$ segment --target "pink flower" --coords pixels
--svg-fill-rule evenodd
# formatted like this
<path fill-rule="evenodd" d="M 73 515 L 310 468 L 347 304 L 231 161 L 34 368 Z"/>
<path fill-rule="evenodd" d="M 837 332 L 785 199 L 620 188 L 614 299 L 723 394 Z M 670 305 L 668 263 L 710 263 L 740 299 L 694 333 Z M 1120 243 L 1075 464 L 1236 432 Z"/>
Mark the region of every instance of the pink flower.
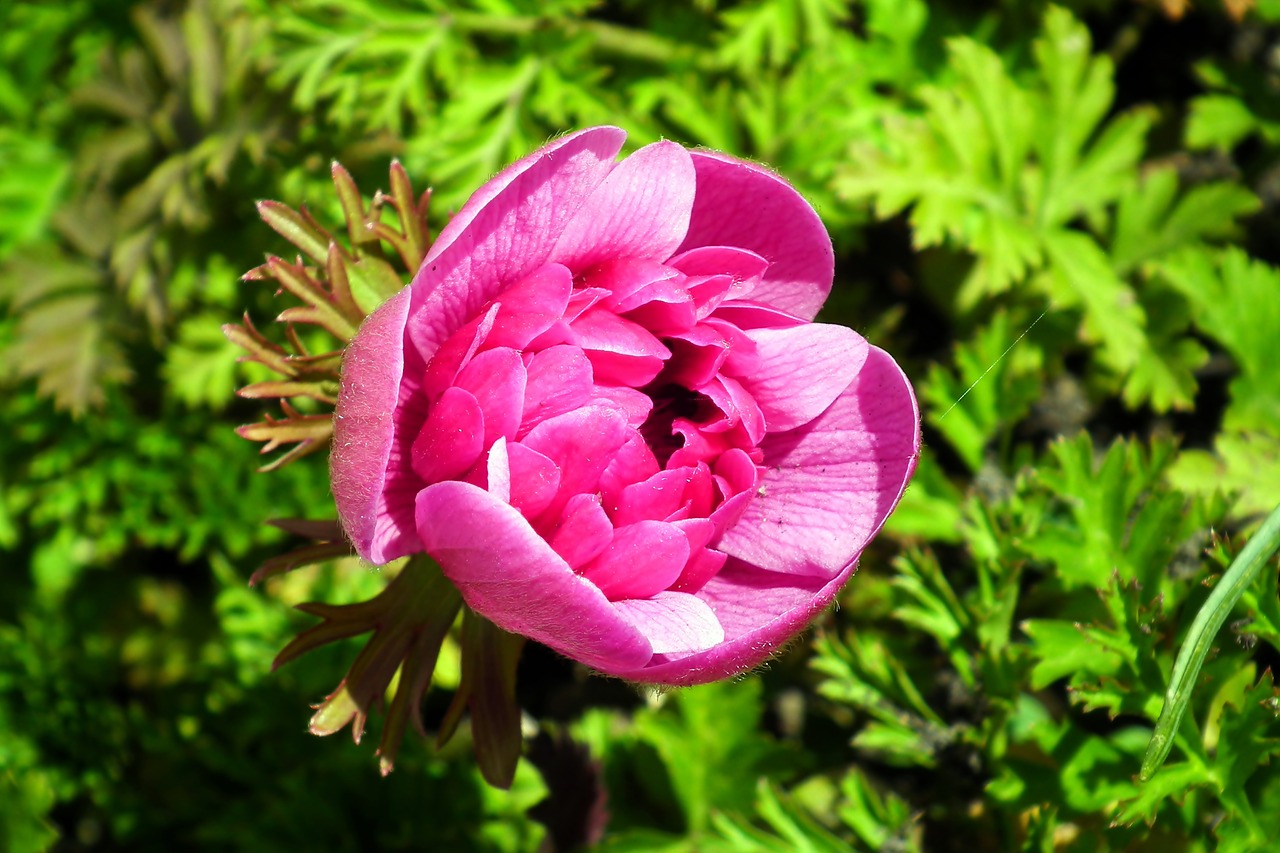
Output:
<path fill-rule="evenodd" d="M 900 497 L 916 465 L 919 415 L 910 385 L 893 359 L 848 328 L 810 322 L 831 289 L 834 259 L 829 238 L 813 209 L 781 177 L 750 163 L 661 141 L 616 162 L 625 133 L 603 126 L 563 137 L 506 169 L 475 193 L 439 236 L 411 284 L 367 319 L 347 351 L 334 431 L 331 480 L 342 524 L 360 554 L 375 564 L 422 551 L 433 557 L 470 607 L 502 628 L 532 638 L 599 671 L 641 682 L 695 685 L 758 665 L 829 604 Z"/>

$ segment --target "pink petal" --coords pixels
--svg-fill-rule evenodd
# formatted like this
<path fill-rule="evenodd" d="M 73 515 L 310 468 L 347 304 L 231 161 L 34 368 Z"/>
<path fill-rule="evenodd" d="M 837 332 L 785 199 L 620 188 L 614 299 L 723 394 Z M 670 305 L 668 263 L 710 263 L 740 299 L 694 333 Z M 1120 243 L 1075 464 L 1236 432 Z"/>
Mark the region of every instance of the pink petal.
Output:
<path fill-rule="evenodd" d="M 686 488 L 694 481 L 700 469 L 692 467 L 682 467 L 674 469 L 660 471 L 643 481 L 631 484 L 622 490 L 619 496 L 617 509 L 612 515 L 614 522 L 620 526 L 648 519 L 666 520 L 684 504 Z"/>
<path fill-rule="evenodd" d="M 621 674 L 627 680 L 682 686 L 700 684 L 739 674 L 758 665 L 777 652 L 828 605 L 853 571 L 852 564 L 829 580 L 768 572 L 753 568 L 732 560 L 697 593 L 697 599 L 706 605 L 723 628 L 724 640 L 698 653 L 663 652 L 644 668 Z M 652 638 L 652 633 L 639 623 L 639 628 Z"/>
<path fill-rule="evenodd" d="M 395 430 L 395 412 L 404 364 L 404 328 L 410 302 L 407 287 L 386 302 L 366 319 L 346 350 L 343 362 L 343 377 L 335 416 L 330 462 L 332 490 L 344 530 L 361 556 L 375 563 L 384 562 L 380 547 L 375 547 L 375 528 L 382 513 L 378 512 Z"/>
<path fill-rule="evenodd" d="M 623 445 L 617 450 L 599 480 L 599 491 L 603 499 L 606 510 L 612 513 L 617 511 L 622 490 L 632 484 L 646 479 L 658 471 L 659 467 L 653 452 L 638 432 L 631 430 L 624 441 Z"/>
<path fill-rule="evenodd" d="M 580 348 L 572 345 L 561 345 L 548 348 L 533 355 L 528 364 L 523 416 L 523 429 L 528 430 L 540 422 L 583 406 L 592 396 L 593 376 L 590 362 Z"/>
<path fill-rule="evenodd" d="M 449 481 L 427 487 L 418 496 L 416 510 L 418 533 L 426 552 L 438 562 L 445 575 L 457 586 L 468 606 L 505 630 L 527 636 L 593 668 L 610 673 L 639 668 L 652 657 L 651 646 L 645 636 L 588 581 L 575 574 L 516 510 L 468 483 Z"/>
<path fill-rule="evenodd" d="M 529 432 L 521 443 L 552 460 L 562 473 L 557 499 L 549 509 L 557 514 L 571 496 L 581 493 L 597 491 L 597 482 L 631 432 L 622 413 L 613 407 L 591 405 L 544 421 Z"/>
<path fill-rule="evenodd" d="M 619 163 L 576 212 L 559 237 L 550 257 L 576 270 L 582 270 L 611 258 L 641 258 L 661 261 L 668 258 L 685 237 L 694 200 L 695 174 L 689 152 L 675 143 L 662 141 L 641 148 Z"/>
<path fill-rule="evenodd" d="M 663 592 L 651 598 L 619 601 L 614 604 L 620 614 L 648 639 L 655 653 L 672 655 L 687 654 L 713 648 L 723 641 L 724 632 L 713 611 L 702 601 L 689 594 L 677 592 Z M 642 669 L 638 680 L 645 680 Z"/>
<path fill-rule="evenodd" d="M 869 347 L 865 339 L 848 327 L 824 324 L 807 324 L 787 329 L 754 330 L 747 333 L 756 346 L 755 366 L 751 373 L 738 377 L 764 413 L 765 425 L 770 433 L 790 430 L 807 423 L 820 414 L 847 388 L 866 360 Z"/>
<path fill-rule="evenodd" d="M 713 378 L 711 382 L 699 389 L 704 394 L 724 413 L 728 426 L 742 425 L 748 438 L 752 445 L 757 445 L 766 433 L 766 418 L 758 401 L 740 382 L 729 376 L 720 375 Z"/>
<path fill-rule="evenodd" d="M 725 300 L 739 300 L 748 298 L 769 266 L 769 262 L 757 254 L 748 250 L 729 246 L 699 246 L 682 253 L 671 259 L 667 264 L 690 277 L 701 277 L 704 281 L 691 285 L 699 311 L 699 319 L 703 318 Z"/>
<path fill-rule="evenodd" d="M 484 488 L 499 501 L 510 503 L 511 474 L 506 438 L 499 438 L 489 449 L 486 460 L 486 472 Z M 471 481 L 474 485 L 481 486 L 478 482 Z"/>
<path fill-rule="evenodd" d="M 609 600 L 650 597 L 668 588 L 680 575 L 689 557 L 689 544 L 685 534 L 672 524 L 659 521 L 643 521 L 630 525 L 616 527 L 611 544 L 603 553 L 581 569 L 580 574 L 597 585 Z"/>
<path fill-rule="evenodd" d="M 653 401 L 649 396 L 633 388 L 622 386 L 597 386 L 592 391 L 593 400 L 606 402 L 624 412 L 628 425 L 637 428 L 646 421 L 653 409 Z"/>
<path fill-rule="evenodd" d="M 909 382 L 887 353 L 870 346 L 866 362 L 851 386 L 822 414 L 802 428 L 767 436 L 761 445 L 766 471 L 761 479 L 758 496 L 747 505 L 739 521 L 727 530 L 717 547 L 749 564 L 774 571 L 831 578 L 852 564 L 898 502 L 915 467 L 920 443 L 919 412 Z"/>
<path fill-rule="evenodd" d="M 641 304 L 643 300 L 635 300 L 636 294 L 656 282 L 676 280 L 681 282 L 685 279 L 677 270 L 656 261 L 631 258 L 614 258 L 600 264 L 587 273 L 582 284 L 586 289 L 607 291 L 601 303 L 617 314 Z"/>
<path fill-rule="evenodd" d="M 614 527 L 601 506 L 599 496 L 591 494 L 577 494 L 567 502 L 558 526 L 548 535 L 549 544 L 575 571 L 602 553 L 613 542 Z"/>
<path fill-rule="evenodd" d="M 730 343 L 723 333 L 713 326 L 706 323 L 700 323 L 691 329 L 674 336 L 667 342 L 672 354 L 662 379 L 689 388 L 697 388 L 711 381 L 724 364 L 730 353 Z"/>
<path fill-rule="evenodd" d="M 513 440 L 522 421 L 527 372 L 521 357 L 514 349 L 500 348 L 479 353 L 458 374 L 456 385 L 472 394 L 481 408 L 484 418 L 484 445 L 488 446 L 500 436 Z"/>
<path fill-rule="evenodd" d="M 681 575 L 671 587 L 672 591 L 696 593 L 702 590 L 708 582 L 720 572 L 728 559 L 724 553 L 710 548 L 701 548 L 694 552 Z"/>
<path fill-rule="evenodd" d="M 426 360 L 445 340 L 499 294 L 547 262 L 552 248 L 573 216 L 614 167 L 614 160 L 626 134 L 613 127 L 596 127 L 561 138 L 518 161 L 479 189 L 439 234 L 415 277 L 407 334 Z"/>
<path fill-rule="evenodd" d="M 646 329 L 603 308 L 592 308 L 572 323 L 574 342 L 584 350 L 591 362 L 597 383 L 611 383 L 636 387 L 641 387 L 654 379 L 662 369 L 664 362 L 671 357 L 669 350 Z"/>
<path fill-rule="evenodd" d="M 539 268 L 516 285 L 503 292 L 498 300 L 498 311 L 495 322 L 486 342 L 491 347 L 503 346 L 522 350 L 562 318 L 573 290 L 573 274 L 563 265 L 549 264 Z"/>
<path fill-rule="evenodd" d="M 811 321 L 825 300 L 832 284 L 834 268 L 833 247 L 824 225 L 812 207 L 785 180 L 763 167 L 712 151 L 691 151 L 697 176 L 697 188 L 688 233 L 681 247 L 682 251 L 704 246 L 730 246 L 746 249 L 765 258 L 771 265 L 752 292 L 750 297 Z"/>
<path fill-rule="evenodd" d="M 510 481 L 508 502 L 528 518 L 533 518 L 545 510 L 555 498 L 561 482 L 561 471 L 551 459 L 521 443 L 512 443 L 507 446 Z"/>
<path fill-rule="evenodd" d="M 461 388 L 452 387 L 446 390 L 432 410 L 425 424 L 413 443 L 411 464 L 414 471 L 427 483 L 458 477 L 471 468 L 479 459 L 484 447 L 484 420 L 481 408 L 475 397 Z"/>

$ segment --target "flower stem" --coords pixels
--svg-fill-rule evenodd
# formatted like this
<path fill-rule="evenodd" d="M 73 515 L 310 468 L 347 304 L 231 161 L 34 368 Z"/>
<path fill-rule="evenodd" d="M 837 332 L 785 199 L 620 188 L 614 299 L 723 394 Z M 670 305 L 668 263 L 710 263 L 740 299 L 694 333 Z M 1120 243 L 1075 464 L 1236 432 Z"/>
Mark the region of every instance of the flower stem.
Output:
<path fill-rule="evenodd" d="M 1172 746 L 1174 736 L 1186 712 L 1196 680 L 1205 659 L 1220 629 L 1244 591 L 1248 588 L 1280 547 L 1280 506 L 1278 506 L 1232 563 L 1198 613 L 1175 662 L 1163 707 L 1142 763 L 1140 777 L 1144 781 L 1149 780 L 1163 764 Z"/>

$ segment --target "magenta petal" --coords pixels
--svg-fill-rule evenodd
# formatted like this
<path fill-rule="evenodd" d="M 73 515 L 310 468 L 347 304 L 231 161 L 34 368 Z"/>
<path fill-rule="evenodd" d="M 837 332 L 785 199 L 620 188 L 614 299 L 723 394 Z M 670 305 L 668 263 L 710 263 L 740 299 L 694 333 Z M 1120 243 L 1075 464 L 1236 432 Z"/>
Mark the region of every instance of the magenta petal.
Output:
<path fill-rule="evenodd" d="M 574 494 L 597 491 L 598 480 L 631 432 L 622 413 L 613 407 L 591 405 L 547 420 L 531 430 L 521 443 L 552 460 L 561 472 L 559 497 L 552 507 L 557 513 Z"/>
<path fill-rule="evenodd" d="M 693 593 L 699 592 L 714 577 L 721 571 L 728 558 L 723 552 L 707 548 L 703 548 L 694 552 L 681 575 L 671 587 L 673 591 Z"/>
<path fill-rule="evenodd" d="M 626 438 L 623 445 L 616 451 L 599 480 L 599 491 L 603 499 L 606 510 L 611 513 L 618 511 L 621 492 L 629 485 L 647 479 L 659 470 L 655 455 L 638 432 L 632 430 Z"/>
<path fill-rule="evenodd" d="M 642 669 L 622 674 L 627 680 L 683 686 L 705 683 L 738 674 L 763 662 L 789 641 L 828 605 L 853 571 L 852 564 L 829 580 L 763 571 L 732 560 L 697 593 L 697 598 L 705 603 L 723 628 L 724 640 L 697 654 L 662 653 L 666 659 L 656 659 Z"/>
<path fill-rule="evenodd" d="M 577 494 L 567 502 L 558 525 L 548 538 L 551 547 L 575 570 L 601 554 L 613 540 L 614 527 L 601 506 L 600 498 L 593 494 Z"/>
<path fill-rule="evenodd" d="M 706 276 L 728 274 L 735 283 L 749 282 L 764 275 L 770 263 L 755 252 L 734 246 L 706 245 L 696 246 L 673 257 L 668 261 L 669 265 L 689 276 Z M 739 299 L 744 294 L 736 293 Z"/>
<path fill-rule="evenodd" d="M 428 483 L 460 476 L 472 467 L 479 459 L 484 447 L 484 421 L 482 411 L 475 397 L 463 389 L 452 387 L 447 389 L 433 408 L 425 424 L 413 443 L 411 461 L 413 471 Z"/>
<path fill-rule="evenodd" d="M 680 575 L 689 557 L 689 543 L 684 533 L 672 524 L 659 521 L 642 521 L 631 525 L 616 527 L 611 544 L 603 553 L 581 569 L 580 574 L 597 585 L 609 600 L 649 597 L 668 588 Z"/>
<path fill-rule="evenodd" d="M 607 382 L 636 387 L 642 386 L 655 379 L 671 352 L 648 330 L 605 309 L 593 307 L 573 322 L 574 342 L 584 350 L 591 362 L 596 382 Z"/>
<path fill-rule="evenodd" d="M 724 413 L 729 427 L 741 423 L 749 440 L 754 446 L 764 437 L 766 430 L 766 420 L 760 405 L 748 390 L 741 383 L 729 376 L 720 375 L 713 378 L 711 382 L 699 389 L 704 394 Z"/>
<path fill-rule="evenodd" d="M 651 598 L 619 601 L 614 605 L 623 617 L 647 638 L 656 654 L 676 655 L 693 653 L 713 648 L 724 640 L 724 631 L 712 609 L 704 602 L 689 594 L 678 592 L 663 592 Z M 646 680 L 642 670 L 636 680 Z"/>
<path fill-rule="evenodd" d="M 739 521 L 727 530 L 717 548 L 748 563 L 772 571 L 833 577 L 852 564 L 898 502 L 915 467 L 920 443 L 919 415 L 914 394 L 905 376 L 887 353 L 870 346 L 866 362 L 851 386 L 822 414 L 800 429 L 768 435 L 761 444 L 766 472 L 761 477 L 758 496 L 747 505 Z"/>
<path fill-rule="evenodd" d="M 491 347 L 507 347 L 522 350 L 562 318 L 573 290 L 573 276 L 566 267 L 556 264 L 548 264 L 538 269 L 514 286 L 502 293 L 498 301 L 498 311 L 493 328 L 485 342 Z"/>
<path fill-rule="evenodd" d="M 330 463 L 332 489 L 342 526 L 361 556 L 376 564 L 384 562 L 381 547 L 375 544 L 375 531 L 380 515 L 379 509 L 396 425 L 395 414 L 404 364 L 404 329 L 410 301 L 407 287 L 386 302 L 366 319 L 347 348 L 343 361 L 343 377 L 335 416 Z"/>
<path fill-rule="evenodd" d="M 485 304 L 547 262 L 552 248 L 576 212 L 613 168 L 625 134 L 615 127 L 596 127 L 561 138 L 516 162 L 479 189 L 438 235 L 412 282 L 413 300 L 407 325 L 409 337 L 426 360 L 458 328 L 477 315 Z"/>
<path fill-rule="evenodd" d="M 489 445 L 500 436 L 513 440 L 522 421 L 527 372 L 520 355 L 514 349 L 500 348 L 479 353 L 458 374 L 455 385 L 473 394 L 484 415 L 484 445 Z"/>
<path fill-rule="evenodd" d="M 641 148 L 620 162 L 591 194 L 565 227 L 550 257 L 578 271 L 609 259 L 638 258 L 660 261 L 667 259 L 684 239 L 694 201 L 695 175 L 689 152 L 678 144 L 662 141 Z"/>
<path fill-rule="evenodd" d="M 691 466 L 659 471 L 642 482 L 634 483 L 624 488 L 619 495 L 617 508 L 613 515 L 614 522 L 621 526 L 648 519 L 665 520 L 679 509 L 685 501 L 685 489 L 694 479 L 697 470 Z"/>
<path fill-rule="evenodd" d="M 527 517 L 533 518 L 546 509 L 554 499 L 559 489 L 561 478 L 559 468 L 546 456 L 520 443 L 511 443 L 506 446 L 510 480 L 508 502 Z"/>
<path fill-rule="evenodd" d="M 580 348 L 572 345 L 561 345 L 548 348 L 533 355 L 528 364 L 523 416 L 524 430 L 529 429 L 541 422 L 584 405 L 592 397 L 593 375 L 590 362 Z"/>
<path fill-rule="evenodd" d="M 786 431 L 805 424 L 823 412 L 847 388 L 866 360 L 869 347 L 865 339 L 848 327 L 824 324 L 808 324 L 787 329 L 756 330 L 746 333 L 757 346 L 754 370 L 738 378 L 754 398 L 764 415 L 765 425 L 770 433 Z"/>
<path fill-rule="evenodd" d="M 771 265 L 751 293 L 750 299 L 763 302 L 806 319 L 813 319 L 825 300 L 833 281 L 834 257 L 831 241 L 818 215 L 799 193 L 779 176 L 760 166 L 711 151 L 691 151 L 697 176 L 697 190 L 688 232 L 680 250 L 709 246 L 730 246 L 746 249 L 765 258 Z"/>
<path fill-rule="evenodd" d="M 425 551 L 438 562 L 443 572 L 458 588 L 468 606 L 507 631 L 527 636 L 591 667 L 611 674 L 641 667 L 653 656 L 650 643 L 625 615 L 618 612 L 593 584 L 576 575 L 517 511 L 470 484 L 452 481 L 427 487 L 418 496 L 416 506 L 417 529 Z"/>

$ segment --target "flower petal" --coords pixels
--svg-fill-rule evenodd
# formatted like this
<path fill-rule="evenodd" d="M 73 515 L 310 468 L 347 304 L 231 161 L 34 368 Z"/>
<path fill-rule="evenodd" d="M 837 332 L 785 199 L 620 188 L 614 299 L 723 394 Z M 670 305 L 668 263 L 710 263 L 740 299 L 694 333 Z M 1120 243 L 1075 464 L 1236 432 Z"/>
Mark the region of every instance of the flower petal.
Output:
<path fill-rule="evenodd" d="M 613 540 L 614 527 L 602 507 L 598 495 L 584 493 L 576 495 L 567 502 L 558 526 L 546 536 L 551 546 L 575 571 L 604 551 Z"/>
<path fill-rule="evenodd" d="M 642 521 L 615 529 L 611 543 L 604 552 L 581 569 L 580 574 L 595 584 L 612 601 L 634 598 L 647 598 L 667 589 L 681 575 L 690 553 L 688 538 L 678 527 L 662 521 Z"/>
<path fill-rule="evenodd" d="M 554 500 L 561 480 L 560 470 L 552 460 L 521 443 L 511 443 L 507 448 L 510 481 L 508 502 L 528 518 L 536 517 Z"/>
<path fill-rule="evenodd" d="M 647 638 L 656 654 L 687 654 L 713 648 L 724 640 L 724 631 L 711 608 L 704 602 L 692 595 L 678 592 L 663 592 L 649 599 L 624 600 L 614 603 L 618 611 Z"/>
<path fill-rule="evenodd" d="M 809 422 L 823 412 L 847 388 L 864 364 L 869 348 L 866 340 L 848 327 L 815 323 L 784 329 L 758 329 L 746 333 L 756 346 L 754 369 L 748 374 L 737 377 L 763 411 L 766 428 L 771 433 L 790 430 Z"/>
<path fill-rule="evenodd" d="M 343 362 L 343 377 L 335 416 L 330 463 L 332 490 L 344 530 L 361 556 L 375 563 L 383 562 L 381 548 L 374 545 L 380 505 L 396 423 L 395 413 L 404 365 L 404 329 L 410 301 L 407 287 L 386 302 L 366 319 L 346 350 Z"/>
<path fill-rule="evenodd" d="M 809 320 L 814 317 L 830 292 L 834 270 L 834 256 L 831 241 L 818 215 L 804 198 L 782 178 L 763 167 L 716 152 L 699 150 L 691 152 L 697 176 L 697 189 L 688 233 L 680 249 L 684 251 L 703 246 L 731 246 L 747 249 L 765 258 L 771 264 L 749 297 Z"/>
<path fill-rule="evenodd" d="M 756 497 L 747 505 L 739 521 L 727 530 L 716 547 L 750 564 L 773 571 L 832 578 L 852 564 L 898 502 L 915 467 L 919 452 L 920 428 L 917 403 L 906 377 L 886 352 L 870 346 L 865 364 L 852 384 L 823 414 L 799 429 L 767 436 L 761 445 L 765 468 Z"/>
<path fill-rule="evenodd" d="M 615 127 L 596 127 L 561 138 L 517 162 L 480 188 L 437 237 L 412 282 L 413 301 L 407 326 L 409 338 L 426 360 L 456 330 L 479 313 L 485 304 L 544 264 L 568 222 L 612 169 L 626 133 Z"/>
<path fill-rule="evenodd" d="M 520 354 L 506 347 L 480 352 L 458 373 L 455 386 L 470 392 L 479 404 L 484 416 L 484 445 L 489 445 L 500 436 L 513 440 L 522 421 L 527 373 Z"/>
<path fill-rule="evenodd" d="M 516 285 L 501 294 L 494 324 L 486 339 L 487 345 L 493 347 L 503 346 L 521 350 L 562 318 L 573 290 L 572 274 L 566 267 L 556 264 L 548 264 L 539 268 Z"/>
<path fill-rule="evenodd" d="M 677 143 L 661 141 L 639 149 L 619 163 L 578 209 L 561 234 L 550 257 L 576 270 L 582 270 L 607 260 L 626 258 L 667 260 L 684 239 L 694 201 L 695 173 L 689 152 Z"/>
<path fill-rule="evenodd" d="M 522 443 L 552 460 L 561 471 L 560 488 L 556 499 L 549 510 L 558 514 L 571 496 L 586 492 L 596 492 L 599 480 L 630 433 L 624 414 L 617 409 L 607 405 L 590 405 L 545 421 L 529 432 Z"/>
<path fill-rule="evenodd" d="M 642 667 L 652 656 L 651 644 L 634 625 L 607 600 L 593 584 L 575 574 L 516 510 L 469 483 L 450 481 L 429 486 L 418 495 L 416 506 L 417 530 L 425 551 L 437 561 L 445 575 L 457 586 L 468 606 L 505 630 L 527 636 L 595 669 L 611 673 Z"/>
<path fill-rule="evenodd" d="M 830 580 L 781 574 L 759 570 L 732 560 L 698 592 L 697 599 L 706 606 L 723 629 L 725 639 L 703 651 L 691 654 L 660 650 L 660 642 L 654 642 L 655 652 L 660 655 L 642 669 L 621 674 L 625 679 L 641 682 L 685 686 L 705 683 L 738 674 L 763 662 L 789 641 L 829 604 L 854 569 L 852 564 Z M 636 625 L 653 641 L 655 636 L 642 622 Z"/>
<path fill-rule="evenodd" d="M 572 323 L 575 344 L 582 348 L 591 362 L 595 379 L 598 383 L 612 383 L 640 388 L 655 378 L 672 354 L 653 334 L 640 325 L 601 308 L 592 308 Z"/>
<path fill-rule="evenodd" d="M 480 405 L 472 394 L 458 387 L 448 388 L 433 408 L 424 426 L 412 444 L 411 461 L 413 470 L 427 483 L 458 477 L 470 469 L 479 459 L 484 448 L 484 418 Z"/>
<path fill-rule="evenodd" d="M 527 383 L 525 391 L 522 427 L 526 431 L 541 422 L 584 405 L 592 396 L 593 376 L 590 362 L 579 346 L 560 345 L 547 348 L 533 355 L 527 366 Z"/>

